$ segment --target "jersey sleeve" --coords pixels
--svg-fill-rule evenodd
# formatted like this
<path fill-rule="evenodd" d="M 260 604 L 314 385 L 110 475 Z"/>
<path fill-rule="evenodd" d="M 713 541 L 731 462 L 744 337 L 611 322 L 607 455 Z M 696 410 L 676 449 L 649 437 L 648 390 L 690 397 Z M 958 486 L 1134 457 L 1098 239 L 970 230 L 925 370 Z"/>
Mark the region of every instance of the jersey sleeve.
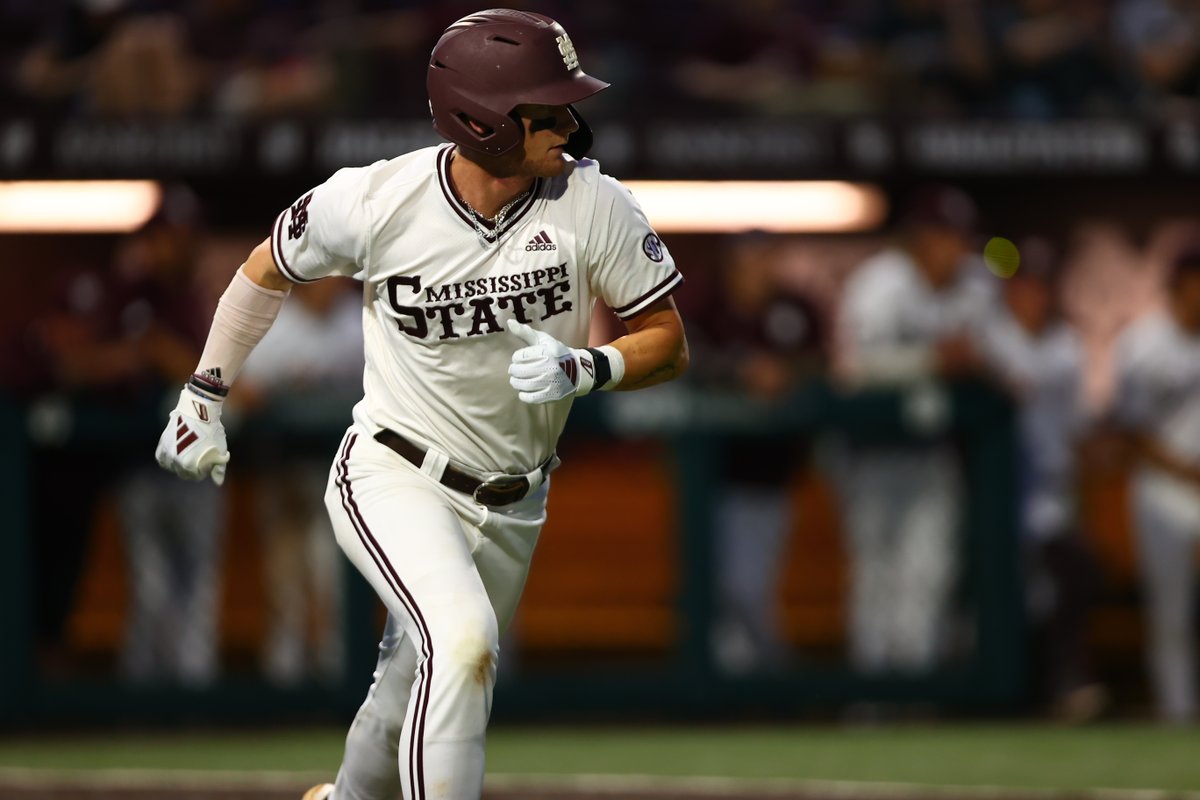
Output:
<path fill-rule="evenodd" d="M 271 251 L 276 265 L 287 278 L 298 283 L 304 283 L 335 275 L 355 277 L 364 259 L 369 233 L 370 217 L 367 212 L 365 199 L 368 177 L 366 168 L 347 168 L 338 171 L 324 183 L 303 195 L 277 217 L 271 234 Z"/>
<path fill-rule="evenodd" d="M 631 193 L 614 179 L 600 174 L 594 214 L 591 220 L 586 263 L 591 265 L 589 279 L 593 292 L 604 300 L 622 321 L 633 318 L 657 301 L 670 295 L 684 280 L 671 255 Z"/>

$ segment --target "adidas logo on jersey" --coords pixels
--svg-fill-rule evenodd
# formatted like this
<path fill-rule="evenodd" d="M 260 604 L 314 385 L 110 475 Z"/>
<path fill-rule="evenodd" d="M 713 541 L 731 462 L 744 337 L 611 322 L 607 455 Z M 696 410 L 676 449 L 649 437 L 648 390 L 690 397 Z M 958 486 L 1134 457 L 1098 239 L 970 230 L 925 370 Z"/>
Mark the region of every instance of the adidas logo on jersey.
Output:
<path fill-rule="evenodd" d="M 525 251 L 553 251 L 557 250 L 557 246 L 550 238 L 547 233 L 543 230 L 539 234 L 529 241 L 525 247 Z"/>

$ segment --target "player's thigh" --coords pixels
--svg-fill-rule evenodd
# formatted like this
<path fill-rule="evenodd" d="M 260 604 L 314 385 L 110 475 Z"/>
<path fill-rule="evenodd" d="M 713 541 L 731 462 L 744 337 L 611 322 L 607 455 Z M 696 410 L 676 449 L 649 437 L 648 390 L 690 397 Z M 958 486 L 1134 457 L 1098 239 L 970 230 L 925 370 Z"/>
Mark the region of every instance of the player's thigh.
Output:
<path fill-rule="evenodd" d="M 908 475 L 907 465 L 896 465 L 891 454 L 867 452 L 853 454 L 843 476 L 843 508 L 845 528 L 855 559 L 879 557 L 890 550 L 897 515 L 906 498 Z"/>
<path fill-rule="evenodd" d="M 1191 531 L 1177 524 L 1170 516 L 1152 504 L 1138 499 L 1136 505 L 1136 521 L 1139 562 L 1144 588 L 1152 606 L 1169 608 L 1178 614 L 1190 609 L 1195 583 L 1195 565 L 1194 558 L 1197 540 Z"/>
<path fill-rule="evenodd" d="M 446 496 L 417 472 L 378 459 L 360 438 L 350 436 L 344 442 L 326 493 L 326 503 L 337 541 L 347 556 L 370 583 L 404 629 L 418 644 L 450 634 L 495 639 L 495 618 L 472 556 L 474 537 Z"/>
<path fill-rule="evenodd" d="M 483 523 L 473 530 L 476 540 L 473 557 L 497 619 L 500 631 L 504 631 L 512 619 L 525 585 L 533 553 L 546 517 L 546 503 L 549 487 L 548 483 L 528 498 L 510 507 L 489 510 Z"/>

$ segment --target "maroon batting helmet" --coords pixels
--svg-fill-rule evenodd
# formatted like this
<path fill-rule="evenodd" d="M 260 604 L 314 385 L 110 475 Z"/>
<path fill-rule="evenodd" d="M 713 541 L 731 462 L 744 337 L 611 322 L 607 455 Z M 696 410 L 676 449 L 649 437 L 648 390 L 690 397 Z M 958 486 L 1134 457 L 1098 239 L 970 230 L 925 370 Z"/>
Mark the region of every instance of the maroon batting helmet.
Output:
<path fill-rule="evenodd" d="M 523 127 L 512 111 L 520 104 L 569 105 L 605 89 L 610 85 L 582 72 L 574 47 L 562 26 L 545 15 L 506 9 L 493 9 L 466 16 L 448 27 L 432 50 L 426 81 L 434 127 L 439 134 L 461 146 L 497 157 L 519 146 L 524 134 Z M 572 108 L 583 132 L 587 126 Z M 483 132 L 476 131 L 470 123 L 477 123 Z M 567 151 L 576 154 L 578 146 Z"/>

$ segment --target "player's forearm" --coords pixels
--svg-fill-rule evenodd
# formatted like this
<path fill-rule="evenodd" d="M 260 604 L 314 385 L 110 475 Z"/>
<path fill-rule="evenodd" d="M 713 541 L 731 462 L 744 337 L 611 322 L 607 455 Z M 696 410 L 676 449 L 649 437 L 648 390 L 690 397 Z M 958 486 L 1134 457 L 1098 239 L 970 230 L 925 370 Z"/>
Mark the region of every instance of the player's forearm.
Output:
<path fill-rule="evenodd" d="M 271 256 L 268 242 L 264 242 L 256 248 L 234 276 L 218 304 L 204 349 L 194 373 L 210 376 L 218 387 L 226 387 L 231 384 L 252 351 L 273 324 L 292 284 L 278 272 Z"/>
<path fill-rule="evenodd" d="M 613 389 L 620 391 L 640 389 L 669 381 L 683 374 L 689 365 L 689 352 L 683 326 L 674 305 L 670 305 L 641 316 L 636 329 L 610 344 L 622 354 L 625 368 L 624 377 Z"/>
<path fill-rule="evenodd" d="M 891 384 L 911 382 L 935 373 L 936 359 L 932 348 L 925 345 L 894 345 L 866 347 L 845 356 L 842 372 L 849 379 L 860 384 Z"/>
<path fill-rule="evenodd" d="M 1179 479 L 1200 485 L 1200 466 L 1177 455 L 1152 436 L 1143 435 L 1135 437 L 1133 449 L 1139 459 L 1159 470 Z"/>

